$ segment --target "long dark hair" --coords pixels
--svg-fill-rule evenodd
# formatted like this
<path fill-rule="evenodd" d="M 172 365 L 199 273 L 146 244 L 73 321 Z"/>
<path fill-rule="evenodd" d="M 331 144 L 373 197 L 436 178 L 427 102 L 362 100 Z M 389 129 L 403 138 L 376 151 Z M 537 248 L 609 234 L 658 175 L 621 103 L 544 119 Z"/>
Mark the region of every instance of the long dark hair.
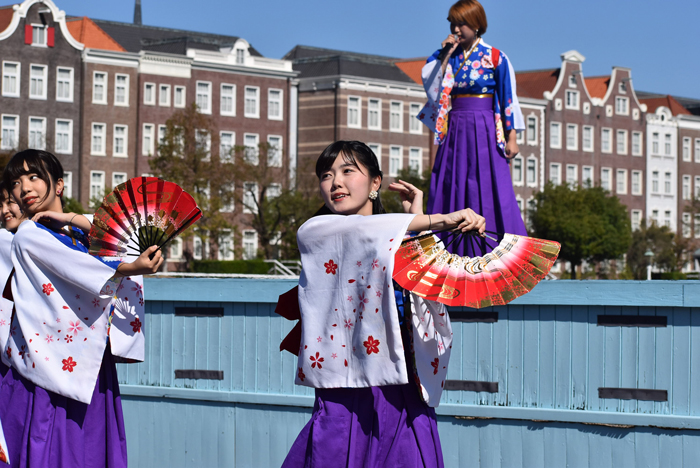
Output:
<path fill-rule="evenodd" d="M 315 171 L 318 178 L 327 171 L 330 170 L 338 156 L 342 154 L 345 162 L 354 166 L 364 174 L 363 166 L 368 172 L 369 179 L 373 179 L 379 177 L 383 180 L 383 174 L 379 167 L 379 163 L 377 157 L 367 145 L 358 141 L 347 141 L 341 140 L 333 143 L 326 147 L 317 160 Z M 378 195 L 376 199 L 372 201 L 372 214 L 381 214 L 386 213 L 381 202 L 381 197 Z M 327 214 L 333 214 L 329 207 L 325 205 L 313 216 Z"/>
<path fill-rule="evenodd" d="M 7 189 L 9 194 L 11 194 L 12 181 L 19 179 L 22 175 L 35 174 L 47 184 L 47 191 L 41 202 L 45 201 L 51 190 L 54 190 L 58 180 L 63 178 L 64 173 L 63 168 L 59 160 L 51 153 L 45 151 L 33 149 L 29 149 L 17 153 L 11 158 L 3 173 L 3 184 Z M 24 168 L 26 163 L 27 169 Z"/>

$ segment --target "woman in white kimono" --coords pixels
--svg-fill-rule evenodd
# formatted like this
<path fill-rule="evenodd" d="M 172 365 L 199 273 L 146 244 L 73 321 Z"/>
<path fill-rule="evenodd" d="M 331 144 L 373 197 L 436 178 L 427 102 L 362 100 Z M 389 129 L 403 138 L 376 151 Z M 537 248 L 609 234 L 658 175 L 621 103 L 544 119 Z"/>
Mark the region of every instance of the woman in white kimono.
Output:
<path fill-rule="evenodd" d="M 298 289 L 299 308 L 301 315 L 301 337 L 296 384 L 314 387 L 316 399 L 312 417 L 292 446 L 282 467 L 443 467 L 443 462 L 434 407 L 438 405 L 447 369 L 452 333 L 444 306 L 402 292 L 392 282 L 394 255 L 407 231 L 456 229 L 485 231 L 485 219 L 468 209 L 448 214 L 422 215 L 422 191 L 402 181 L 388 186 L 402 195 L 405 214 L 384 214 L 378 192 L 383 181 L 377 158 L 365 144 L 354 141 L 338 141 L 326 148 L 317 161 L 316 169 L 324 205 L 321 211 L 300 228 L 297 235 L 303 266 Z M 405 301 L 410 297 L 410 309 Z"/>
<path fill-rule="evenodd" d="M 19 227 L 12 244 L 11 298 L 15 303 L 10 336 L 3 352 L 12 366 L 0 385 L 0 413 L 12 467 L 127 467 L 126 441 L 115 365 L 108 343 L 110 304 L 114 292 L 108 283 L 110 278 L 155 273 L 164 259 L 153 246 L 134 261 L 113 266 L 87 254 L 86 234 L 75 225 L 83 223 L 81 215 L 62 213 L 63 168 L 54 155 L 40 150 L 27 150 L 13 155 L 2 177 L 27 219 Z"/>

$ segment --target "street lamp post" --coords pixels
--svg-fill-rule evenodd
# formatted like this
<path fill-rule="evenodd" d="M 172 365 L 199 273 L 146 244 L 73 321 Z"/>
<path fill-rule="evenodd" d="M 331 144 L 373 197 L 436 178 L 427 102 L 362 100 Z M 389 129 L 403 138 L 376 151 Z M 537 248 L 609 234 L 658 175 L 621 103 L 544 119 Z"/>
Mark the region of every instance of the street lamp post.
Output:
<path fill-rule="evenodd" d="M 652 262 L 654 254 L 650 249 L 647 249 L 647 250 L 644 254 L 647 260 L 647 279 L 648 281 L 652 279 L 651 277 L 652 269 Z"/>

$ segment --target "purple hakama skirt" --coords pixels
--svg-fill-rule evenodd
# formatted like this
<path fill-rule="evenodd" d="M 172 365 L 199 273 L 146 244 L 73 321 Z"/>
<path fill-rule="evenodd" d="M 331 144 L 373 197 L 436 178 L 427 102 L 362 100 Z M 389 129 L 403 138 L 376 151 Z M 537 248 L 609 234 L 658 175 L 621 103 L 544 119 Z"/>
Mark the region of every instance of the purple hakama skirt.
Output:
<path fill-rule="evenodd" d="M 108 345 L 104 357 L 90 405 L 61 396 L 37 386 L 20 375 L 14 368 L 10 368 L 0 385 L 0 415 L 13 468 L 78 468 L 127 467 L 126 439 L 115 363 Z"/>
<path fill-rule="evenodd" d="M 462 97 L 452 99 L 452 109 L 449 114 L 447 136 L 437 152 L 432 173 L 427 212 L 445 214 L 463 209 L 470 208 L 486 218 L 486 230 L 527 236 L 527 234 L 515 196 L 508 162 L 497 144 L 493 105 L 493 98 Z M 494 245 L 481 240 L 477 243 L 465 239 L 460 242 L 455 241 L 447 250 L 462 256 L 480 256 L 493 250 Z"/>

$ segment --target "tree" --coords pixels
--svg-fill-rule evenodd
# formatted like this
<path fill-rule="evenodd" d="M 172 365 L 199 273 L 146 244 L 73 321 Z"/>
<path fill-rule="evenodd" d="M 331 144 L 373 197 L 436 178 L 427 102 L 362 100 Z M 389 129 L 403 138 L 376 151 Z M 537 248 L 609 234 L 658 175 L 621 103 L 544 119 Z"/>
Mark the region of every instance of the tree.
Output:
<path fill-rule="evenodd" d="M 632 233 L 632 239 L 631 244 L 627 253 L 627 264 L 634 277 L 641 280 L 646 278 L 646 269 L 650 259 L 645 256 L 647 251 L 651 251 L 654 255 L 652 261 L 660 270 L 668 272 L 673 271 L 677 271 L 677 259 L 675 250 L 674 233 L 666 226 L 658 226 L 655 222 L 648 226 L 646 222 L 642 220 L 640 228 Z"/>
<path fill-rule="evenodd" d="M 555 186 L 550 182 L 545 186 L 544 190 L 535 194 L 533 203 L 527 211 L 531 226 L 531 234 L 535 237 L 561 242 L 560 260 L 571 262 L 571 276 L 576 279 L 576 269 L 584 261 L 595 262 L 618 258 L 626 252 L 631 242 L 630 224 L 625 206 L 621 204 L 618 198 L 599 187 L 586 188 L 579 186 L 573 188 L 564 184 Z"/>
<path fill-rule="evenodd" d="M 234 181 L 234 165 L 229 162 L 230 153 L 220 155 L 212 153 L 211 148 L 219 146 L 218 132 L 212 119 L 200 113 L 196 105 L 192 105 L 174 113 L 166 122 L 165 134 L 159 145 L 157 154 L 151 157 L 149 164 L 155 175 L 176 183 L 193 196 L 202 211 L 202 217 L 197 224 L 200 230 L 217 242 L 224 230 L 228 230 L 233 228 L 223 208 L 233 202 L 233 192 L 227 189 Z"/>

